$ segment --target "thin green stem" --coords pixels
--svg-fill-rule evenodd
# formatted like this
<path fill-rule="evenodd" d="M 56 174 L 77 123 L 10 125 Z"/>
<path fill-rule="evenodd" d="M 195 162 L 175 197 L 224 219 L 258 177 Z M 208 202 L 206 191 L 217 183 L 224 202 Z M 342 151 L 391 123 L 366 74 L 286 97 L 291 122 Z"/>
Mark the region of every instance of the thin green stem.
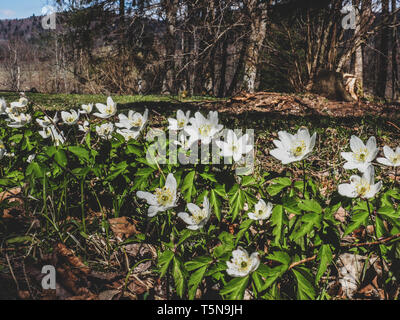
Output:
<path fill-rule="evenodd" d="M 385 300 L 387 299 L 386 284 L 386 279 L 385 264 L 382 253 L 380 245 L 378 245 L 378 251 L 382 266 L 382 272 L 383 284 L 383 288 Z M 371 214 L 370 205 L 368 199 L 365 199 L 367 205 L 369 216 L 370 219 L 373 224 L 374 221 Z M 377 231 L 376 222 L 374 226 L 374 230 L 375 240 L 378 241 Z"/>

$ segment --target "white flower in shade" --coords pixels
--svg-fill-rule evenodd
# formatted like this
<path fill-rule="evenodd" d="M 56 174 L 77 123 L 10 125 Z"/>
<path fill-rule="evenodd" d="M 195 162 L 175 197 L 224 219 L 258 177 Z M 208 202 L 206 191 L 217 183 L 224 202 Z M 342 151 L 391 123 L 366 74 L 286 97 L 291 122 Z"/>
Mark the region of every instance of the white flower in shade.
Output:
<path fill-rule="evenodd" d="M 51 131 L 51 137 L 55 146 L 59 146 L 64 144 L 66 140 L 65 136 L 63 132 L 64 131 L 58 131 L 54 126 L 50 126 L 52 127 L 49 127 Z"/>
<path fill-rule="evenodd" d="M 20 128 L 24 126 L 31 121 L 31 116 L 28 114 L 21 113 L 19 114 L 10 113 L 9 115 L 8 113 L 9 119 L 6 119 L 10 122 L 8 125 L 9 127 L 16 128 Z"/>
<path fill-rule="evenodd" d="M 29 155 L 27 159 L 27 163 L 30 163 L 35 159 L 36 155 L 37 154 L 33 154 Z"/>
<path fill-rule="evenodd" d="M 79 118 L 79 113 L 74 110 L 70 110 L 70 112 L 62 111 L 61 113 L 61 117 L 65 124 L 70 125 L 74 125 L 78 122 Z"/>
<path fill-rule="evenodd" d="M 379 192 L 382 186 L 382 182 L 380 181 L 374 185 L 374 167 L 370 164 L 365 171 L 362 177 L 356 175 L 350 176 L 350 184 L 340 184 L 338 187 L 338 192 L 343 196 L 351 198 L 355 198 L 358 197 L 367 199 L 372 198 Z"/>
<path fill-rule="evenodd" d="M 146 109 L 143 115 L 139 113 L 132 110 L 129 111 L 127 116 L 123 114 L 119 114 L 118 116 L 120 121 L 115 125 L 120 128 L 131 129 L 133 128 L 136 131 L 141 131 L 145 125 L 148 119 L 148 110 Z"/>
<path fill-rule="evenodd" d="M 114 130 L 114 126 L 113 124 L 109 122 L 110 123 L 105 123 L 99 126 L 96 126 L 96 131 L 99 136 L 103 139 L 109 140 L 112 138 L 112 134 Z"/>
<path fill-rule="evenodd" d="M 58 121 L 58 113 L 56 113 L 53 119 L 52 119 L 47 116 L 46 116 L 42 119 L 36 119 L 36 121 L 40 127 L 45 128 L 55 125 Z"/>
<path fill-rule="evenodd" d="M 376 146 L 376 140 L 374 136 L 370 137 L 365 145 L 360 138 L 352 134 L 350 141 L 350 147 L 353 152 L 342 152 L 341 155 L 347 162 L 343 166 L 344 169 L 358 169 L 362 174 L 375 158 L 380 150 Z"/>
<path fill-rule="evenodd" d="M 234 162 L 239 162 L 243 154 L 247 154 L 253 149 L 253 145 L 247 143 L 249 138 L 247 134 L 243 135 L 239 139 L 233 130 L 228 130 L 227 135 L 226 141 L 219 141 L 221 140 L 216 141 L 217 146 L 221 149 L 221 155 L 225 157 L 233 157 Z"/>
<path fill-rule="evenodd" d="M 0 115 L 2 115 L 7 114 L 6 110 L 7 106 L 7 104 L 4 98 L 0 98 Z"/>
<path fill-rule="evenodd" d="M 280 140 L 274 140 L 273 142 L 277 148 L 270 151 L 271 155 L 282 162 L 282 164 L 287 164 L 298 161 L 302 160 L 308 156 L 312 151 L 315 145 L 316 138 L 316 134 L 315 132 L 311 138 L 307 128 L 300 128 L 295 135 L 290 134 L 286 131 L 282 131 L 278 132 L 278 136 Z"/>
<path fill-rule="evenodd" d="M 184 129 L 185 126 L 189 123 L 190 117 L 190 111 L 187 111 L 186 114 L 181 110 L 178 110 L 177 113 L 177 117 L 176 119 L 172 118 L 168 118 L 169 124 L 168 129 L 171 130 L 178 131 Z"/>
<path fill-rule="evenodd" d="M 82 110 L 79 111 L 80 114 L 90 114 L 92 112 L 93 108 L 93 104 L 92 103 L 85 105 L 84 103 L 81 107 Z"/>
<path fill-rule="evenodd" d="M 85 133 L 86 133 L 90 131 L 90 127 L 89 122 L 85 120 L 82 125 L 78 125 L 79 132 L 80 131 L 81 131 Z"/>
<path fill-rule="evenodd" d="M 107 101 L 107 105 L 106 105 L 99 103 L 96 104 L 96 108 L 97 108 L 99 112 L 93 114 L 96 116 L 100 118 L 106 119 L 111 117 L 115 115 L 117 111 L 117 107 L 115 102 L 113 101 L 111 97 L 108 97 Z"/>
<path fill-rule="evenodd" d="M 384 145 L 383 149 L 385 157 L 378 157 L 376 161 L 384 165 L 389 166 L 397 167 L 400 166 L 400 147 L 397 147 L 395 151 L 390 148 L 391 147 L 385 146 Z"/>
<path fill-rule="evenodd" d="M 246 250 L 239 246 L 236 250 L 232 251 L 233 260 L 225 262 L 228 267 L 227 272 L 229 276 L 236 277 L 244 277 L 257 269 L 260 263 L 259 253 L 255 252 L 249 256 Z"/>
<path fill-rule="evenodd" d="M 18 102 L 13 102 L 10 104 L 11 108 L 21 108 L 27 106 L 28 102 L 27 98 L 23 97 L 21 97 Z"/>
<path fill-rule="evenodd" d="M 148 210 L 148 216 L 151 217 L 155 216 L 158 212 L 162 212 L 167 210 L 176 206 L 177 194 L 176 196 L 177 188 L 177 183 L 172 172 L 167 177 L 165 185 L 163 188 L 157 188 L 154 194 L 148 192 L 138 191 L 136 195 L 138 198 L 146 200 L 150 206 Z"/>
<path fill-rule="evenodd" d="M 212 140 L 215 135 L 223 129 L 223 125 L 218 124 L 218 111 L 210 111 L 206 119 L 200 112 L 196 112 L 194 119 L 193 117 L 189 120 L 191 125 L 187 125 L 184 129 L 186 133 L 190 136 L 189 141 L 190 145 L 200 139 L 201 143 L 206 145 L 211 143 Z"/>
<path fill-rule="evenodd" d="M 4 144 L 2 140 L 0 140 L 0 159 L 1 159 L 5 156 L 6 152 L 6 149 Z"/>
<path fill-rule="evenodd" d="M 267 219 L 271 216 L 273 208 L 273 204 L 269 202 L 268 201 L 267 205 L 263 199 L 260 199 L 256 205 L 255 203 L 255 212 L 252 212 L 248 213 L 248 217 L 253 220 L 263 220 Z"/>
<path fill-rule="evenodd" d="M 187 207 L 191 214 L 190 216 L 187 212 L 182 212 L 178 213 L 178 217 L 179 217 L 187 224 L 188 224 L 187 228 L 191 230 L 197 230 L 201 228 L 206 224 L 209 219 L 211 215 L 211 209 L 209 201 L 207 197 L 204 197 L 203 204 L 203 209 L 199 208 L 196 204 L 190 203 L 187 204 Z"/>
<path fill-rule="evenodd" d="M 53 126 L 48 126 L 50 127 L 43 128 L 43 130 L 37 132 L 42 136 L 43 139 L 47 139 L 47 138 L 51 137 L 52 133 L 52 127 L 55 127 Z"/>
<path fill-rule="evenodd" d="M 116 132 L 122 135 L 126 141 L 128 141 L 132 139 L 134 140 L 135 139 L 139 136 L 140 133 L 141 132 L 128 129 L 117 129 Z"/>
<path fill-rule="evenodd" d="M 178 139 L 173 141 L 174 144 L 181 147 L 183 150 L 187 150 L 189 149 L 191 145 L 189 143 L 189 138 L 184 131 L 181 131 L 178 136 Z"/>

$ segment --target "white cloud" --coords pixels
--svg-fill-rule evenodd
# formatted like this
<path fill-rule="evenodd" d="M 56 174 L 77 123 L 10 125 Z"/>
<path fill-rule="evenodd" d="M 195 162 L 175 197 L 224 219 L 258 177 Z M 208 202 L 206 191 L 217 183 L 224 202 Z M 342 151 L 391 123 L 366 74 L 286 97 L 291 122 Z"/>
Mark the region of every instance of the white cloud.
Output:
<path fill-rule="evenodd" d="M 12 10 L 8 9 L 0 9 L 0 15 L 2 15 L 6 17 L 11 17 L 15 16 L 16 12 Z"/>

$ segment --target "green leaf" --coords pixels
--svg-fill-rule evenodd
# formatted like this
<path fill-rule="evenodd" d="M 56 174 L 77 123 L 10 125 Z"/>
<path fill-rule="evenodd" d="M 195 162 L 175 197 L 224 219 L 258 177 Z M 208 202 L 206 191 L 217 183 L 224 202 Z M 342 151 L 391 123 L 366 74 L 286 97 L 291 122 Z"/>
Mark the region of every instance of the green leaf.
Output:
<path fill-rule="evenodd" d="M 185 263 L 185 266 L 188 271 L 192 271 L 201 267 L 209 265 L 213 260 L 211 257 L 207 256 L 199 256 L 201 257 L 197 257 L 194 259 Z"/>
<path fill-rule="evenodd" d="M 291 239 L 296 240 L 312 231 L 314 227 L 320 228 L 321 226 L 322 215 L 314 212 L 313 213 L 309 213 L 305 214 L 302 216 L 300 221 L 303 222 L 303 223 L 297 231 L 292 234 Z"/>
<path fill-rule="evenodd" d="M 327 269 L 329 265 L 332 261 L 333 255 L 332 257 L 332 252 L 329 244 L 325 244 L 320 247 L 317 257 L 318 262 L 319 260 L 318 270 L 317 270 L 315 283 L 318 284 L 318 283 L 320 279 Z"/>
<path fill-rule="evenodd" d="M 244 207 L 244 205 L 246 197 L 244 192 L 240 189 L 239 185 L 235 184 L 229 192 L 228 195 L 229 195 L 230 213 L 232 216 L 232 222 L 235 220 L 239 213 Z"/>
<path fill-rule="evenodd" d="M 298 205 L 299 208 L 307 212 L 309 212 L 322 213 L 322 209 L 320 205 L 317 201 L 313 200 L 302 200 Z"/>
<path fill-rule="evenodd" d="M 210 192 L 210 203 L 216 216 L 219 221 L 221 220 L 221 202 L 219 198 L 215 189 L 212 189 Z"/>
<path fill-rule="evenodd" d="M 54 158 L 55 160 L 61 167 L 66 168 L 67 164 L 67 158 L 65 152 L 63 150 L 59 150 L 54 154 Z"/>
<path fill-rule="evenodd" d="M 204 172 L 205 173 L 200 173 L 200 176 L 206 180 L 217 183 L 217 179 L 216 181 L 215 175 L 210 173 Z"/>
<path fill-rule="evenodd" d="M 182 298 L 184 293 L 185 287 L 185 269 L 181 259 L 175 256 L 173 259 L 174 263 L 173 264 L 173 275 L 175 286 L 176 292 L 178 296 Z"/>
<path fill-rule="evenodd" d="M 76 146 L 70 146 L 69 148 L 68 146 L 68 151 L 69 151 L 77 156 L 80 160 L 84 160 L 89 161 L 90 157 L 90 154 L 88 150 L 82 147 Z"/>
<path fill-rule="evenodd" d="M 193 171 L 190 171 L 185 177 L 182 184 L 181 191 L 186 202 L 191 202 L 192 198 L 196 191 L 194 184 L 195 173 L 197 172 Z"/>
<path fill-rule="evenodd" d="M 279 262 L 287 266 L 289 266 L 290 262 L 291 262 L 291 258 L 288 253 L 281 251 L 276 251 L 270 254 L 266 257 L 267 259 Z"/>
<path fill-rule="evenodd" d="M 281 192 L 283 189 L 291 185 L 292 183 L 291 179 L 290 179 L 286 177 L 280 177 L 272 180 L 270 185 L 267 188 L 267 192 L 271 195 L 269 196 L 274 196 Z"/>
<path fill-rule="evenodd" d="M 16 244 L 21 243 L 30 242 L 34 239 L 32 237 L 28 236 L 19 236 L 17 237 L 11 238 L 6 241 L 8 245 L 9 244 Z"/>
<path fill-rule="evenodd" d="M 166 273 L 171 262 L 174 257 L 174 253 L 170 250 L 166 250 L 160 255 L 158 260 L 158 264 L 160 268 L 160 278 L 162 278 Z"/>
<path fill-rule="evenodd" d="M 366 220 L 368 219 L 368 215 L 369 215 L 368 211 L 359 211 L 359 212 L 352 215 L 351 223 L 349 223 L 349 224 L 344 232 L 344 235 L 347 235 L 354 231 L 354 230 L 358 228 L 363 224 L 365 224 Z"/>
<path fill-rule="evenodd" d="M 203 266 L 194 272 L 190 277 L 188 282 L 189 292 L 188 290 L 189 299 L 192 300 L 193 300 L 196 294 L 197 289 L 202 280 L 207 269 L 207 266 Z"/>
<path fill-rule="evenodd" d="M 236 236 L 235 245 L 236 247 L 238 243 L 245 233 L 250 227 L 254 221 L 255 220 L 249 219 L 247 219 L 240 224 L 240 228 L 238 234 Z"/>
<path fill-rule="evenodd" d="M 249 280 L 249 276 L 244 277 L 236 278 L 235 278 L 228 282 L 225 286 L 220 292 L 221 295 L 227 295 L 229 300 L 239 300 L 243 299 L 244 293 L 247 287 Z"/>
<path fill-rule="evenodd" d="M 283 228 L 285 222 L 287 222 L 287 218 L 285 214 L 284 213 L 282 205 L 276 205 L 273 209 L 271 217 L 271 225 L 274 227 L 272 233 L 275 237 L 274 243 L 278 244 L 282 236 L 282 232 Z"/>
<path fill-rule="evenodd" d="M 312 277 L 310 273 L 306 268 L 301 267 L 297 267 L 292 269 L 292 271 L 295 276 L 297 283 L 297 298 L 300 300 L 304 300 L 315 299 L 315 289 L 314 289 Z"/>

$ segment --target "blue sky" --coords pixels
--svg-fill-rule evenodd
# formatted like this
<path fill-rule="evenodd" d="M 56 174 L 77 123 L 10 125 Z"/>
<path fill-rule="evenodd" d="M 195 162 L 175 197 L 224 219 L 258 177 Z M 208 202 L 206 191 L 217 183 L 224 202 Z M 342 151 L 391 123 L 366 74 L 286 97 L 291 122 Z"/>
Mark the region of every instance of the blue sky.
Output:
<path fill-rule="evenodd" d="M 0 19 L 5 19 L 24 18 L 32 16 L 32 14 L 41 15 L 41 11 L 44 6 L 48 4 L 52 4 L 52 0 L 0 0 Z"/>

